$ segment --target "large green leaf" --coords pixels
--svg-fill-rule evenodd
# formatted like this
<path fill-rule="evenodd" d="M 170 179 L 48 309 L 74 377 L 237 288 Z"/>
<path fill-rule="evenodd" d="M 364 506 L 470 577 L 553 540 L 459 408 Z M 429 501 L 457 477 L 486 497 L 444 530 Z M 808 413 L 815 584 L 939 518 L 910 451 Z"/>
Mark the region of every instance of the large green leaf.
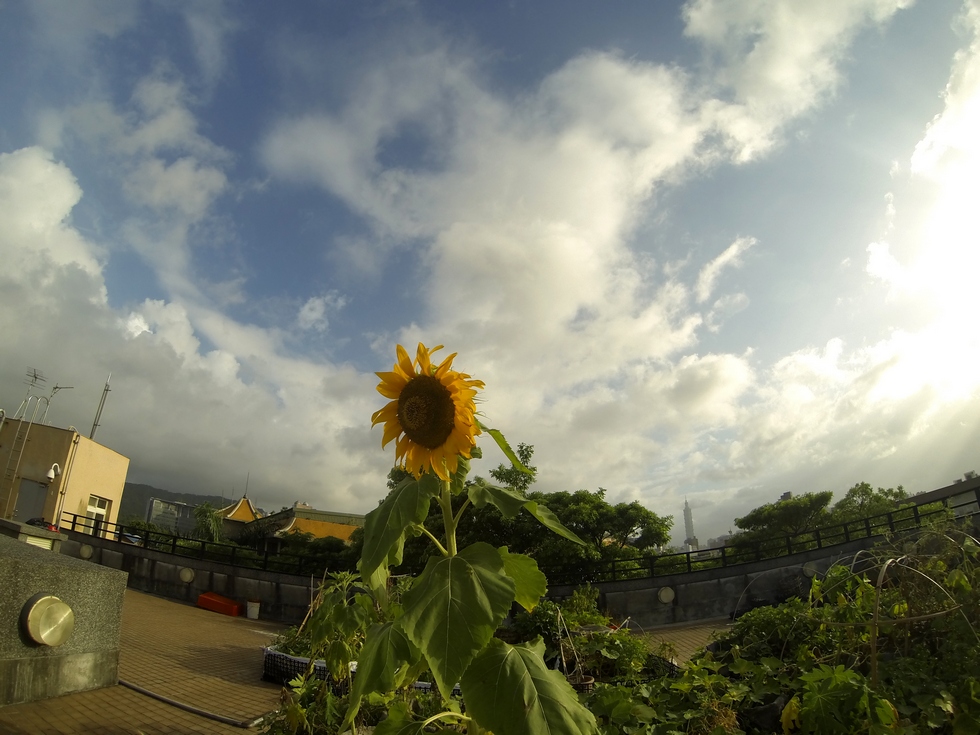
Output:
<path fill-rule="evenodd" d="M 334 640 L 329 645 L 324 655 L 324 661 L 332 677 L 338 681 L 343 679 L 349 674 L 349 664 L 353 657 L 352 651 L 347 643 L 342 640 Z"/>
<path fill-rule="evenodd" d="M 451 492 L 455 495 L 460 494 L 465 487 L 466 479 L 470 471 L 470 460 L 461 456 L 457 460 L 457 471 L 452 475 L 450 484 Z"/>
<path fill-rule="evenodd" d="M 559 535 L 582 546 L 587 545 L 576 534 L 564 526 L 553 512 L 545 506 L 529 500 L 525 505 L 524 508 L 541 523 L 554 532 Z"/>
<path fill-rule="evenodd" d="M 468 496 L 475 507 L 482 508 L 489 503 L 497 507 L 505 518 L 512 518 L 522 509 L 526 510 L 542 524 L 557 534 L 567 539 L 584 546 L 585 544 L 576 534 L 563 525 L 551 510 L 537 502 L 528 500 L 521 492 L 515 489 L 491 485 L 481 479 L 469 487 Z"/>
<path fill-rule="evenodd" d="M 429 559 L 426 568 L 403 598 L 404 612 L 399 621 L 409 639 L 423 652 L 443 696 L 448 699 L 452 689 L 478 652 L 484 648 L 514 601 L 516 589 L 513 580 L 504 573 L 504 566 L 499 552 L 488 544 L 480 542 L 469 546 L 456 556 Z"/>
<path fill-rule="evenodd" d="M 516 469 L 527 474 L 533 474 L 521 461 L 517 455 L 510 446 L 503 434 L 498 430 L 487 427 L 483 423 L 478 421 L 478 424 L 481 430 L 489 434 L 494 440 L 503 453 Z"/>
<path fill-rule="evenodd" d="M 388 622 L 383 624 L 373 626 L 367 635 L 358 660 L 357 672 L 352 690 L 352 696 L 361 696 L 374 692 L 388 692 L 403 684 L 401 673 L 419 661 L 421 655 L 419 651 L 409 640 L 398 624 Z"/>
<path fill-rule="evenodd" d="M 389 622 L 373 626 L 368 632 L 358 659 L 357 670 L 351 691 L 349 707 L 344 723 L 349 726 L 357 713 L 362 697 L 373 692 L 387 692 L 395 689 L 403 684 L 402 678 L 405 672 L 421 659 L 421 654 L 396 623 Z"/>
<path fill-rule="evenodd" d="M 379 507 L 368 513 L 365 519 L 364 543 L 361 560 L 361 576 L 366 580 L 372 579 L 375 571 L 384 564 L 396 565 L 401 562 L 403 548 L 407 530 L 413 525 L 422 523 L 427 516 L 431 498 L 439 493 L 439 479 L 430 474 L 424 474 L 417 480 L 412 477 L 406 478 L 393 489 Z"/>
<path fill-rule="evenodd" d="M 513 647 L 495 638 L 476 658 L 462 677 L 461 686 L 468 713 L 483 727 L 498 735 L 588 735 L 597 731 L 595 718 L 579 701 L 575 692 L 560 672 L 548 669 L 543 661 L 544 645 L 540 637 L 530 643 Z"/>
<path fill-rule="evenodd" d="M 513 518 L 529 501 L 521 492 L 512 488 L 506 488 L 492 485 L 480 478 L 469 487 L 468 497 L 475 507 L 479 509 L 491 504 L 497 507 L 506 519 Z"/>
<path fill-rule="evenodd" d="M 528 611 L 533 610 L 542 596 L 547 593 L 547 580 L 545 576 L 539 569 L 536 560 L 526 555 L 509 553 L 506 547 L 500 547 L 498 550 L 503 561 L 505 573 L 514 581 L 516 588 L 516 601 Z"/>

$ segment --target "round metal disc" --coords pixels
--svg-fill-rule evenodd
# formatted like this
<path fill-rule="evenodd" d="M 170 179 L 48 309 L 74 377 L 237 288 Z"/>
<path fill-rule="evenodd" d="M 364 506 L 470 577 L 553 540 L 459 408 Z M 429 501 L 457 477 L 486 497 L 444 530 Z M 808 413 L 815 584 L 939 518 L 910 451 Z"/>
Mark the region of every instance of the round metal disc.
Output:
<path fill-rule="evenodd" d="M 50 595 L 38 595 L 31 599 L 25 606 L 27 632 L 31 639 L 40 644 L 54 647 L 62 644 L 68 640 L 74 630 L 74 614 L 70 607 L 56 596 Z"/>

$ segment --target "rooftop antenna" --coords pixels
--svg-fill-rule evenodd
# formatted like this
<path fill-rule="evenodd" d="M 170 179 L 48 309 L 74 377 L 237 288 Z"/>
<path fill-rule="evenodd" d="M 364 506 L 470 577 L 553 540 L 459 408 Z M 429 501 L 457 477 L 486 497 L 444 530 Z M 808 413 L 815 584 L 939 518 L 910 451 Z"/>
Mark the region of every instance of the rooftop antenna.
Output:
<path fill-rule="evenodd" d="M 42 387 L 46 380 L 42 372 L 33 367 L 28 367 L 24 382 L 28 387 L 25 398 L 15 414 L 13 419 L 23 419 L 27 412 L 32 401 L 38 401 L 39 397 L 34 392 L 36 388 Z"/>
<path fill-rule="evenodd" d="M 58 391 L 65 389 L 72 389 L 74 386 L 60 386 L 56 384 L 52 389 L 50 394 L 45 401 L 45 409 L 41 419 L 42 425 L 47 423 L 46 419 L 51 400 Z"/>
<path fill-rule="evenodd" d="M 110 388 L 109 385 L 111 377 L 111 371 L 107 378 L 95 418 L 93 423 L 89 438 L 94 440 L 97 430 L 100 425 L 99 423 L 102 413 L 108 392 L 110 392 Z"/>
<path fill-rule="evenodd" d="M 243 498 L 247 496 L 247 492 L 249 479 L 250 471 L 247 474 L 244 493 L 243 494 Z"/>

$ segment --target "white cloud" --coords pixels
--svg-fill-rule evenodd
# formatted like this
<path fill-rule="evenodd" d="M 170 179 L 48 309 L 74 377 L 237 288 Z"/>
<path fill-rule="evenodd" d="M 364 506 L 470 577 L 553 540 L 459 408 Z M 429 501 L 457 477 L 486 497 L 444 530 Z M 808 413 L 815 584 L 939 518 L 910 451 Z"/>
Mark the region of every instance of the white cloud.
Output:
<path fill-rule="evenodd" d="M 104 250 L 93 243 L 87 241 L 65 223 L 71 211 L 81 198 L 82 191 L 73 175 L 63 164 L 55 162 L 50 152 L 36 146 L 0 155 L 0 220 L 5 224 L 0 230 L 0 258 L 11 277 L 42 271 L 44 264 L 59 266 L 76 266 L 92 276 L 100 273 Z M 23 247 L 24 242 L 30 243 L 30 247 Z"/>
<path fill-rule="evenodd" d="M 322 296 L 310 297 L 299 310 L 297 317 L 297 323 L 300 329 L 305 330 L 326 331 L 329 325 L 328 311 L 335 311 L 341 309 L 346 303 L 346 299 L 335 292 L 331 292 Z"/>
<path fill-rule="evenodd" d="M 710 69 L 714 88 L 723 95 L 731 93 L 731 102 L 715 108 L 721 134 L 728 136 L 736 161 L 747 161 L 768 150 L 777 140 L 776 136 L 783 126 L 812 108 L 835 91 L 841 76 L 840 67 L 855 36 L 865 27 L 886 22 L 896 11 L 911 4 L 911 0 L 828 0 L 818 3 L 786 2 L 782 0 L 754 0 L 736 3 L 719 0 L 691 0 L 684 7 L 685 34 L 701 43 L 713 63 Z"/>
<path fill-rule="evenodd" d="M 193 41 L 194 51 L 205 84 L 209 86 L 214 85 L 222 75 L 227 61 L 227 37 L 240 28 L 234 17 L 224 3 L 216 0 L 208 3 L 188 2 L 183 5 L 182 12 Z"/>
<path fill-rule="evenodd" d="M 723 270 L 727 267 L 738 267 L 742 264 L 741 257 L 746 251 L 757 243 L 756 239 L 751 237 L 739 237 L 722 253 L 703 267 L 699 274 L 696 287 L 696 297 L 699 304 L 709 300 Z"/>
<path fill-rule="evenodd" d="M 99 440 L 134 459 L 130 478 L 178 490 L 229 494 L 234 485 L 240 494 L 246 470 L 251 473 L 250 495 L 274 508 L 295 499 L 298 486 L 319 507 L 368 511 L 383 484 L 388 460 L 379 453 L 369 429 L 374 380 L 351 369 L 298 357 L 287 357 L 276 332 L 243 325 L 191 302 L 152 299 L 124 312 L 108 306 L 100 263 L 91 254 L 99 249 L 84 240 L 70 222 L 70 212 L 82 193 L 70 170 L 36 147 L 0 155 L 0 252 L 5 263 L 18 263 L 21 267 L 0 269 L 0 331 L 4 336 L 4 370 L 0 376 L 0 400 L 10 412 L 22 398 L 21 369 L 36 364 L 52 381 L 76 386 L 54 398 L 49 419 L 57 425 L 86 427 L 94 412 L 106 373 L 112 371 L 112 391 L 103 416 Z"/>
<path fill-rule="evenodd" d="M 160 159 L 152 158 L 140 162 L 126 178 L 125 191 L 137 202 L 151 207 L 164 213 L 172 209 L 190 221 L 196 221 L 203 217 L 215 199 L 225 190 L 227 183 L 226 175 L 216 167 L 202 166 L 192 158 L 183 157 L 168 165 Z"/>

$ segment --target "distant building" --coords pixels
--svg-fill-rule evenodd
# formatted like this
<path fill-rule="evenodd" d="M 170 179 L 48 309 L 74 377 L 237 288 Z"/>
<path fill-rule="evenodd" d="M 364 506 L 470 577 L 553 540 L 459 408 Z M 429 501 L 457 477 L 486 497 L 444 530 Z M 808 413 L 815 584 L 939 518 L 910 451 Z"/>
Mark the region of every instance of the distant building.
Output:
<path fill-rule="evenodd" d="M 222 516 L 223 535 L 230 539 L 238 539 L 244 531 L 246 526 L 262 518 L 262 512 L 253 505 L 245 494 L 240 500 L 226 507 L 219 509 L 218 513 Z"/>
<path fill-rule="evenodd" d="M 304 503 L 296 502 L 294 506 L 269 515 L 262 519 L 262 524 L 277 529 L 271 535 L 281 537 L 291 532 L 309 533 L 316 538 L 334 537 L 348 542 L 354 530 L 364 526 L 365 516 L 358 514 L 317 510 Z"/>
<path fill-rule="evenodd" d="M 718 537 L 714 538 L 708 540 L 707 544 L 708 548 L 718 548 L 726 545 L 728 540 L 731 538 L 732 534 L 728 533 L 729 534 L 723 534 Z"/>
<path fill-rule="evenodd" d="M 106 525 L 116 522 L 130 461 L 127 457 L 80 434 L 72 427 L 66 429 L 8 418 L 0 422 L 0 509 L 0 517 L 22 522 L 39 517 L 52 524 L 69 526 L 74 519 L 77 530 L 102 536 L 106 535 Z"/>
<path fill-rule="evenodd" d="M 685 528 L 685 539 L 684 544 L 692 549 L 699 549 L 699 544 L 694 532 L 693 513 L 686 499 L 685 500 L 683 513 Z"/>
<path fill-rule="evenodd" d="M 185 503 L 154 498 L 150 498 L 147 502 L 145 520 L 178 535 L 189 535 L 194 529 L 196 525 L 196 519 L 194 515 L 194 506 Z"/>

